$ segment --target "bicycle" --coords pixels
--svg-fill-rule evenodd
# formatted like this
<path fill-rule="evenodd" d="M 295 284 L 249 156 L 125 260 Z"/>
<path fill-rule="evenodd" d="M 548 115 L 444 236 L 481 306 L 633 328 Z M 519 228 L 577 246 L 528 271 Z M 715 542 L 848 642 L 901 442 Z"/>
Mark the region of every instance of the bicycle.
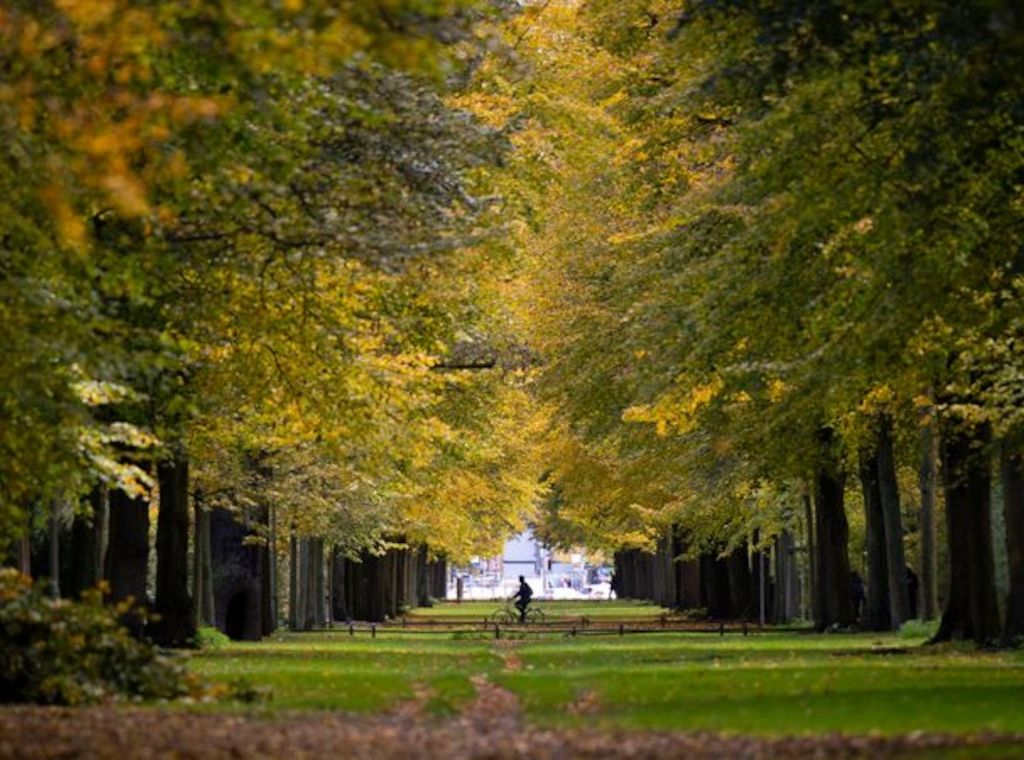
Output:
<path fill-rule="evenodd" d="M 488 619 L 490 623 L 501 625 L 511 625 L 522 624 L 520 612 L 511 599 L 508 599 L 504 606 L 500 608 L 490 615 Z M 525 625 L 535 625 L 543 623 L 546 618 L 545 613 L 533 604 L 527 607 L 525 614 Z"/>

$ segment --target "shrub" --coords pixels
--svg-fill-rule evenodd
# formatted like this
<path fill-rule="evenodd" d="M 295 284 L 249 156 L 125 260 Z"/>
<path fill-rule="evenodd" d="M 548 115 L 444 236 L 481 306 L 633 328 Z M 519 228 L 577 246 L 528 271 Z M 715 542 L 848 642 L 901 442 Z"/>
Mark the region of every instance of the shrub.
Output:
<path fill-rule="evenodd" d="M 76 705 L 123 699 L 174 699 L 189 696 L 206 696 L 206 688 L 197 676 L 188 672 L 182 661 L 159 650 L 150 643 L 133 638 L 118 619 L 133 614 L 128 605 L 104 606 L 100 589 L 85 593 L 80 601 L 50 599 L 42 588 L 12 569 L 0 569 L 0 701 Z"/>
<path fill-rule="evenodd" d="M 938 627 L 938 621 L 925 621 L 918 619 L 913 619 L 903 623 L 899 630 L 899 634 L 901 638 L 913 639 L 920 638 L 931 639 L 937 631 Z"/>
<path fill-rule="evenodd" d="M 200 649 L 217 649 L 231 642 L 230 638 L 219 630 L 213 627 L 203 626 L 198 629 L 196 635 L 196 646 Z"/>

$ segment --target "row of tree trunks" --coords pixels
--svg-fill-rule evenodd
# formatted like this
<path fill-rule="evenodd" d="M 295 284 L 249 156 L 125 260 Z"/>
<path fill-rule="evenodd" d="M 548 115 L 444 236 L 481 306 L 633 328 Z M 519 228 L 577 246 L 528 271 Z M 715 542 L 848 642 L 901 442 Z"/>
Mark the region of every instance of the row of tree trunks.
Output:
<path fill-rule="evenodd" d="M 197 622 L 214 625 L 235 638 L 258 639 L 276 628 L 274 561 L 265 539 L 269 517 L 267 509 L 243 516 L 241 524 L 232 514 L 221 510 L 208 511 L 197 499 L 194 512 L 192 587 L 189 587 L 189 545 L 190 521 L 188 461 L 181 455 L 158 463 L 159 509 L 157 513 L 155 596 L 149 600 L 146 586 L 150 565 L 150 509 L 147 501 L 120 491 L 97 488 L 89 495 L 90 510 L 74 516 L 68 529 L 58 530 L 65 519 L 53 520 L 45 551 L 36 561 L 29 550 L 24 558 L 32 575 L 61 580 L 53 589 L 73 598 L 105 578 L 109 588 L 109 602 L 118 603 L 133 600 L 135 607 L 152 612 L 150 625 L 144 628 L 139 615 L 127 614 L 125 622 L 136 636 L 145 634 L 161 646 L 182 647 L 194 644 Z M 314 594 L 326 600 L 322 576 Z M 324 612 L 315 613 L 314 622 L 321 624 L 326 619 Z M 322 541 L 313 547 L 322 555 Z"/>
<path fill-rule="evenodd" d="M 431 604 L 433 599 L 444 599 L 447 589 L 447 567 L 443 559 L 430 560 L 428 547 L 401 546 L 389 548 L 384 554 L 362 553 L 356 560 L 336 553 L 331 564 L 332 579 L 331 610 L 335 619 L 349 621 L 355 620 L 377 622 L 399 617 L 408 609 Z"/>
<path fill-rule="evenodd" d="M 152 608 L 147 593 L 150 552 L 149 503 L 142 499 L 130 496 L 119 490 L 109 491 L 99 485 L 88 494 L 88 509 L 71 516 L 69 527 L 64 528 L 71 507 L 54 500 L 50 524 L 45 563 L 29 561 L 31 575 L 51 577 L 51 590 L 57 595 L 75 598 L 105 579 L 109 587 L 108 600 L 114 604 L 133 600 L 135 608 L 146 610 Z M 146 632 L 159 644 L 169 646 L 190 645 L 194 637 L 191 609 L 182 612 L 182 599 L 188 601 L 187 568 L 189 524 L 187 506 L 187 463 L 176 478 L 173 465 L 169 463 L 158 468 L 161 503 L 157 535 L 157 606 L 152 610 L 154 623 Z M 140 615 L 128 614 L 124 620 L 133 633 L 141 636 L 143 629 Z M 169 630 L 169 626 L 185 627 L 183 636 Z"/>
<path fill-rule="evenodd" d="M 904 552 L 902 520 L 893 446 L 891 420 L 884 416 L 879 419 L 876 439 L 872 448 L 863 450 L 860 456 L 860 475 L 865 511 L 867 565 L 866 602 L 861 617 L 861 626 L 867 629 L 879 631 L 899 628 L 901 624 L 912 617 L 908 574 Z"/>
<path fill-rule="evenodd" d="M 659 542 L 657 554 L 634 549 L 618 551 L 614 556 L 615 572 L 614 588 L 619 598 L 648 600 L 669 608 L 681 610 L 704 608 L 712 619 L 758 619 L 760 615 L 761 567 L 768 573 L 769 565 L 766 555 L 757 551 L 751 554 L 747 545 L 740 546 L 724 557 L 709 552 L 694 560 L 681 559 L 687 548 L 681 530 L 676 528 Z M 764 590 L 766 622 L 775 618 L 773 599 L 775 582 L 765 574 Z M 785 564 L 791 574 L 790 587 L 796 580 L 795 560 L 790 552 Z M 792 604 L 799 604 L 798 590 L 792 597 Z"/>
<path fill-rule="evenodd" d="M 799 617 L 800 613 L 801 585 L 796 556 L 796 544 L 792 531 L 784 530 L 775 538 L 774 566 L 775 582 L 775 592 L 773 596 L 772 620 L 777 623 L 787 623 Z"/>
<path fill-rule="evenodd" d="M 193 604 L 187 587 L 188 517 L 188 463 L 182 458 L 161 463 L 157 468 L 160 496 L 157 531 L 156 623 L 148 631 L 160 644 L 187 646 L 194 636 L 195 620 L 212 621 L 234 638 L 258 638 L 274 629 L 274 560 L 266 546 L 246 541 L 251 532 L 226 512 L 210 512 L 196 504 Z M 950 555 L 950 591 L 937 638 L 970 638 L 982 642 L 1024 635 L 1024 465 L 1019 451 L 1004 444 L 1001 462 L 1009 577 L 1005 622 L 1001 627 L 995 589 L 990 517 L 991 447 L 986 431 L 944 428 L 941 443 Z M 330 594 L 325 586 L 324 543 L 319 539 L 293 539 L 290 610 L 295 629 L 320 628 L 331 617 L 381 621 L 446 595 L 447 572 L 444 560 L 431 560 L 425 547 L 393 548 L 380 557 L 366 553 L 357 561 L 335 556 L 331 563 Z M 78 515 L 58 542 L 56 519 L 46 552 L 31 568 L 35 574 L 59 578 L 64 595 L 75 595 L 105 576 L 114 602 L 131 598 L 147 606 L 146 581 L 149 559 L 149 507 L 143 500 L 115 491 L 90 494 L 93 515 Z M 616 584 L 619 597 L 647 599 L 672 608 L 705 607 L 714 618 L 757 618 L 763 557 L 742 546 L 725 558 L 708 555 L 692 562 L 678 559 L 687 549 L 683 533 L 675 527 L 663 536 L 654 555 L 635 550 L 616 553 Z M 910 615 L 890 422 L 882 419 L 875 448 L 862 454 L 860 474 L 865 496 L 868 560 L 866 627 L 895 627 Z M 810 562 L 814 620 L 819 629 L 852 624 L 847 524 L 843 504 L 844 477 L 833 449 L 831 430 L 819 433 L 821 456 L 814 478 Z M 800 590 L 792 535 L 776 537 L 774 584 L 765 577 L 767 616 L 776 620 L 792 619 Z M 933 512 L 935 468 L 925 440 L 921 468 L 923 534 L 929 532 L 924 515 Z M 929 582 L 925 567 L 934 563 L 934 549 L 922 566 L 922 614 L 928 615 Z M 265 509 L 254 521 L 264 527 L 272 522 Z"/>

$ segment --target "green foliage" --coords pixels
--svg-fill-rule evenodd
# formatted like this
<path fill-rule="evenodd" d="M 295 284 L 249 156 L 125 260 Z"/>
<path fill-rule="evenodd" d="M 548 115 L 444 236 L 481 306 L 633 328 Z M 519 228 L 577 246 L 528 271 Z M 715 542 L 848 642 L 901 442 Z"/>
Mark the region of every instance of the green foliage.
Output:
<path fill-rule="evenodd" d="M 4 258 L 0 268 L 0 341 L 6 346 L 0 384 L 0 546 L 26 533 L 31 503 L 69 502 L 99 484 L 144 496 L 153 486 L 145 471 L 172 446 L 190 460 L 198 489 L 209 504 L 243 511 L 255 503 L 277 509 L 281 522 L 354 553 L 402 534 L 459 558 L 490 548 L 532 508 L 540 467 L 529 451 L 530 411 L 521 386 L 498 373 L 438 370 L 459 344 L 487 345 L 494 314 L 494 294 L 472 281 L 492 260 L 479 246 L 499 228 L 483 173 L 507 150 L 506 137 L 453 105 L 446 92 L 487 41 L 476 25 L 492 16 L 491 4 L 474 0 L 408 0 L 337 4 L 312 0 L 273 4 L 68 0 L 55 6 L 20 2 L 0 11 L 0 52 L 10 63 L 0 75 L 0 135 L 12 149 L 0 172 Z"/>
<path fill-rule="evenodd" d="M 900 626 L 899 634 L 901 638 L 918 640 L 932 638 L 938 630 L 938 621 L 927 621 L 916 619 L 907 621 Z"/>
<path fill-rule="evenodd" d="M 230 638 L 225 634 L 213 627 L 202 626 L 198 628 L 196 636 L 196 644 L 199 649 L 218 649 L 230 643 Z"/>
<path fill-rule="evenodd" d="M 128 606 L 104 607 L 100 590 L 87 592 L 79 602 L 50 599 L 41 586 L 35 586 L 11 569 L 0 569 L 0 693 L 5 701 L 71 705 L 89 704 L 114 700 L 166 700 L 203 696 L 205 684 L 186 668 L 183 662 L 130 635 L 118 618 L 128 613 Z"/>
<path fill-rule="evenodd" d="M 684 5 L 670 0 L 591 0 L 578 6 L 550 4 L 511 24 L 520 57 L 512 62 L 497 56 L 479 81 L 481 108 L 520 128 L 504 180 L 524 219 L 513 242 L 521 258 L 521 318 L 545 361 L 536 386 L 555 411 L 551 498 L 543 513 L 545 538 L 570 543 L 584 537 L 598 547 L 650 546 L 651 536 L 672 522 L 688 527 L 694 542 L 713 548 L 798 526 L 804 483 L 820 459 L 814 434 L 826 424 L 837 431 L 837 453 L 853 464 L 861 448 L 871 447 L 873 421 L 882 413 L 894 418 L 903 453 L 916 449 L 922 408 L 935 408 L 944 424 L 989 422 L 999 434 L 1012 434 L 1020 423 L 1021 251 L 1021 79 L 1024 30 L 1010 2 L 889 6 L 835 0 L 823 3 L 701 2 Z"/>

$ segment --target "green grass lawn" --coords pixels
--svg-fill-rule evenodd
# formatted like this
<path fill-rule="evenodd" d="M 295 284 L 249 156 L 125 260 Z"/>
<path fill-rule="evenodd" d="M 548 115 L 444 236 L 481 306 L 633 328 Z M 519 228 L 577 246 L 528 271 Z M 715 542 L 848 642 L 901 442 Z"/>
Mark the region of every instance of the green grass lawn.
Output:
<path fill-rule="evenodd" d="M 373 639 L 363 631 L 356 638 L 340 632 L 305 634 L 285 634 L 254 644 L 228 643 L 192 656 L 191 663 L 195 670 L 215 680 L 230 681 L 244 680 L 255 687 L 269 687 L 273 697 L 268 706 L 273 709 L 335 709 L 355 711 L 378 711 L 387 709 L 414 696 L 416 688 L 426 685 L 433 693 L 427 708 L 438 715 L 452 713 L 476 694 L 469 678 L 475 674 L 498 674 L 503 664 L 488 643 L 454 640 L 450 637 L 404 636 L 393 634 Z"/>
<path fill-rule="evenodd" d="M 526 720 L 542 725 L 705 730 L 773 735 L 840 731 L 847 733 L 906 733 L 914 731 L 971 732 L 981 731 L 1024 732 L 1024 653 L 975 653 L 964 650 L 919 648 L 917 640 L 869 635 L 760 634 L 748 637 L 699 634 L 656 634 L 620 637 L 528 640 L 497 648 L 493 641 L 389 632 L 371 640 L 365 632 L 354 637 L 336 633 L 288 634 L 260 644 L 231 644 L 191 657 L 195 670 L 217 679 L 243 678 L 274 690 L 270 709 L 337 709 L 372 712 L 388 709 L 419 692 L 430 712 L 449 715 L 473 699 L 472 676 L 482 674 L 518 695 Z M 512 654 L 517 669 L 507 669 L 503 657 Z"/>
<path fill-rule="evenodd" d="M 647 602 L 628 600 L 604 601 L 536 601 L 531 605 L 541 610 L 548 616 L 554 618 L 575 618 L 586 617 L 593 618 L 653 619 L 668 611 L 663 608 Z M 419 608 L 410 612 L 409 619 L 431 619 L 435 620 L 464 619 L 480 620 L 489 616 L 506 605 L 503 600 L 493 601 L 469 601 L 458 604 L 454 602 L 442 602 L 430 608 Z"/>

